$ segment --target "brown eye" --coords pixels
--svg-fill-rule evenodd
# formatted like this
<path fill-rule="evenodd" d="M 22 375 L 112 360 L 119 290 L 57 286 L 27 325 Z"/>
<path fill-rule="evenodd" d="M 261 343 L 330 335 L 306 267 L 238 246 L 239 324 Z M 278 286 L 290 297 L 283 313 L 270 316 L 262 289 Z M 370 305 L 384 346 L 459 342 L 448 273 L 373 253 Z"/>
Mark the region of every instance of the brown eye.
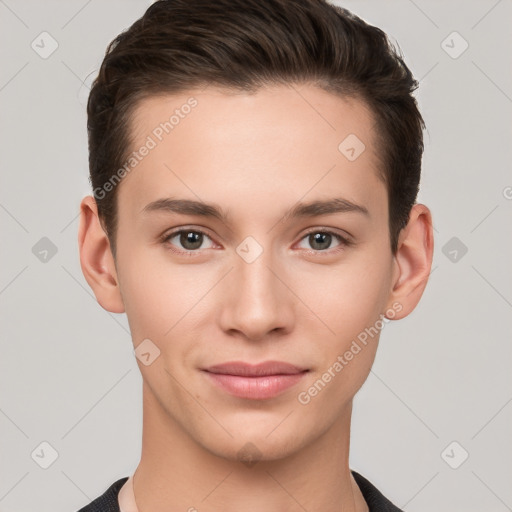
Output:
<path fill-rule="evenodd" d="M 337 250 L 349 245 L 352 243 L 346 238 L 336 233 L 330 231 L 314 230 L 307 234 L 301 241 L 306 240 L 309 246 L 305 249 L 311 249 L 315 252 L 329 251 L 331 249 Z M 339 242 L 333 248 L 332 245 L 334 241 Z"/>
<path fill-rule="evenodd" d="M 316 250 L 323 250 L 328 249 L 332 242 L 333 237 L 330 233 L 317 233 L 308 235 L 309 237 L 309 242 L 312 248 Z"/>
<path fill-rule="evenodd" d="M 197 252 L 201 247 L 206 239 L 211 240 L 209 236 L 202 231 L 193 229 L 180 229 L 182 230 L 177 230 L 165 236 L 162 241 L 173 246 L 177 246 L 176 252 L 186 253 L 190 251 Z M 208 247 L 202 247 L 205 248 L 211 248 L 212 244 Z"/>

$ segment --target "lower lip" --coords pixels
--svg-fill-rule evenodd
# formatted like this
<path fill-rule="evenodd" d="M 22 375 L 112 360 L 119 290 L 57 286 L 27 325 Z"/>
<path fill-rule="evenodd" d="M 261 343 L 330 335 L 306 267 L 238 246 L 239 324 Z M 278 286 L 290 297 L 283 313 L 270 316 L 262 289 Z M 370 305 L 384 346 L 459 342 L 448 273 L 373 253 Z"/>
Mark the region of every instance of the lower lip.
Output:
<path fill-rule="evenodd" d="M 270 375 L 258 377 L 247 377 L 213 373 L 204 371 L 215 384 L 230 394 L 242 398 L 257 400 L 262 400 L 272 398 L 283 392 L 298 383 L 304 376 L 307 372 L 302 372 L 297 374 L 285 375 Z"/>

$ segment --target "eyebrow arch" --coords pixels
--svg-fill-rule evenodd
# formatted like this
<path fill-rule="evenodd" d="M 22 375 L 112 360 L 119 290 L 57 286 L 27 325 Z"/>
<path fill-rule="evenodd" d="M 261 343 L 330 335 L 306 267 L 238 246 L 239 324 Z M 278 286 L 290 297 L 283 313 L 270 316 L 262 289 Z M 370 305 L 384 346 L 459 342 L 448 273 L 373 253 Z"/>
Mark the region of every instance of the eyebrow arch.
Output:
<path fill-rule="evenodd" d="M 306 203 L 299 202 L 290 210 L 284 215 L 283 222 L 291 218 L 304 217 L 311 217 L 329 214 L 355 212 L 363 214 L 366 216 L 370 215 L 366 207 L 363 206 L 342 198 L 334 198 L 326 200 L 317 200 Z"/>
<path fill-rule="evenodd" d="M 163 198 L 154 201 L 146 205 L 140 212 L 143 213 L 158 211 L 162 211 L 187 215 L 192 215 L 215 218 L 225 222 L 229 220 L 228 214 L 215 204 L 210 204 L 199 201 L 185 199 Z"/>
<path fill-rule="evenodd" d="M 171 212 L 180 214 L 216 218 L 225 223 L 229 223 L 230 217 L 223 209 L 216 205 L 199 201 L 185 199 L 163 198 L 147 204 L 141 211 L 141 213 L 147 213 L 157 211 Z M 355 212 L 370 216 L 367 208 L 342 198 L 334 198 L 326 200 L 317 200 L 305 203 L 301 202 L 298 203 L 284 215 L 283 221 L 287 221 L 291 218 L 308 217 L 312 217 L 329 214 Z"/>

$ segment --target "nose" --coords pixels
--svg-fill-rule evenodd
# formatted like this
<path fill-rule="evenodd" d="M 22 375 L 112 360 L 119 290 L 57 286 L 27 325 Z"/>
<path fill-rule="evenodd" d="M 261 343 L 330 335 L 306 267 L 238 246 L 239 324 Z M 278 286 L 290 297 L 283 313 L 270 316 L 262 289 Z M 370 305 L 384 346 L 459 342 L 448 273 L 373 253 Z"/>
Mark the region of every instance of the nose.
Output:
<path fill-rule="evenodd" d="M 295 307 L 297 300 L 288 285 L 289 277 L 283 267 L 272 256 L 271 251 L 265 251 L 254 261 L 248 262 L 241 257 L 236 256 L 233 268 L 224 283 L 221 319 L 221 326 L 224 332 L 253 341 L 260 341 L 278 332 L 282 335 L 291 331 L 293 327 Z"/>

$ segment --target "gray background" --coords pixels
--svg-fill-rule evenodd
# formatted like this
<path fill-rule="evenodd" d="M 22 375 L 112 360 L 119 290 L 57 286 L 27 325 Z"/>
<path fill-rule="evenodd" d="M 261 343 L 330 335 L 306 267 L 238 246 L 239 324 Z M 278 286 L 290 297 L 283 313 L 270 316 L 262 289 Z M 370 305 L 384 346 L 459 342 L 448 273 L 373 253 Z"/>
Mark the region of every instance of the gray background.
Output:
<path fill-rule="evenodd" d="M 417 97 L 427 125 L 422 187 L 419 199 L 432 209 L 435 229 L 435 253 L 431 279 L 420 305 L 408 318 L 385 326 L 373 371 L 355 400 L 352 433 L 351 468 L 363 474 L 405 511 L 487 512 L 512 510 L 512 382 L 511 375 L 512 239 L 509 225 L 512 215 L 511 134 L 512 90 L 511 55 L 512 1 L 369 1 L 353 0 L 340 3 L 383 30 L 400 45 L 407 63 L 421 83 Z M 150 1 L 70 1 L 0 0 L 0 41 L 1 163 L 0 213 L 2 244 L 0 274 L 1 334 L 0 379 L 0 511 L 70 511 L 80 508 L 104 491 L 115 480 L 132 473 L 139 460 L 142 434 L 141 383 L 125 315 L 109 314 L 97 304 L 80 270 L 77 246 L 78 208 L 82 196 L 89 194 L 85 105 L 90 83 L 112 38 L 143 14 Z M 47 31 L 59 47 L 45 59 L 31 47 L 33 40 L 39 52 L 51 50 L 52 40 L 40 32 Z"/>

